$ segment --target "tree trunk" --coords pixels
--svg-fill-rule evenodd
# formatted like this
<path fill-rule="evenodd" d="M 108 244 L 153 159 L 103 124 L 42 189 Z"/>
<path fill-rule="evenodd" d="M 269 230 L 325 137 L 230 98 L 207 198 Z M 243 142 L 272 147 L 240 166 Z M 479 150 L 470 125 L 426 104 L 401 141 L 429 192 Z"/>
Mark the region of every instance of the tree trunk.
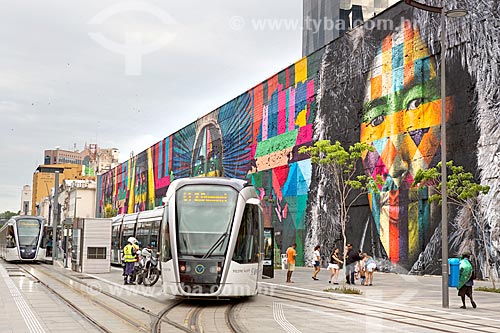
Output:
<path fill-rule="evenodd" d="M 491 266 L 490 261 L 489 253 L 487 245 L 485 230 L 485 220 L 481 215 L 481 229 L 483 241 L 483 243 L 485 250 L 486 261 L 488 273 L 492 284 L 493 289 L 496 289 L 495 278 L 493 275 L 493 271 Z"/>

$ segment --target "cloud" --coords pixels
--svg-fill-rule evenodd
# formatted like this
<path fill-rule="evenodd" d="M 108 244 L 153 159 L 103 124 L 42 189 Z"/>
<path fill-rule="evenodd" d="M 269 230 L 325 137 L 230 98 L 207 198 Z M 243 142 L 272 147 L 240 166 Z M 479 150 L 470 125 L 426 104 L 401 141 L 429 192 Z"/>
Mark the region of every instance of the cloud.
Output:
<path fill-rule="evenodd" d="M 143 1 L 164 10 L 175 20 L 175 24 L 166 25 L 160 20 L 146 13 L 123 12 L 98 25 L 88 25 L 89 20 L 110 6 L 123 2 L 117 1 L 90 0 L 78 5 L 52 0 L 41 2 L 34 0 L 22 1 L 4 0 L 0 17 L 0 38 L 3 46 L 0 58 L 0 137 L 2 158 L 0 162 L 0 183 L 3 187 L 0 210 L 19 210 L 22 185 L 31 184 L 34 170 L 43 162 L 43 150 L 59 146 L 63 149 L 72 149 L 74 144 L 81 150 L 86 143 L 95 143 L 104 148 L 119 148 L 122 163 L 131 151 L 138 153 L 218 107 L 299 59 L 301 52 L 301 31 L 257 31 L 250 28 L 239 31 L 231 30 L 229 22 L 233 16 L 241 16 L 247 19 L 269 17 L 301 19 L 301 4 L 284 0 L 267 1 L 259 0 L 246 1 L 222 0 L 215 2 L 196 0 L 187 2 L 161 1 Z M 176 37 L 157 51 L 144 55 L 142 59 L 142 73 L 138 76 L 125 76 L 123 55 L 109 51 L 90 38 L 89 33 L 97 31 L 119 43 L 123 42 L 127 32 L 140 32 L 145 42 L 153 40 L 167 30 Z"/>

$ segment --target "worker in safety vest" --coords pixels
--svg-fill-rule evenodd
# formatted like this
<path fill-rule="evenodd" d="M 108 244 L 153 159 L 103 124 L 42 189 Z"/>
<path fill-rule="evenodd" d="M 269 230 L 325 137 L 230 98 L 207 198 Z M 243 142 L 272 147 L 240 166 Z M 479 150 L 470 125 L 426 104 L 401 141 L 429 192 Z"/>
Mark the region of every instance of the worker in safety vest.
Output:
<path fill-rule="evenodd" d="M 127 245 L 123 248 L 123 254 L 125 265 L 125 270 L 124 283 L 125 285 L 130 284 L 136 284 L 132 281 L 132 277 L 134 272 L 134 266 L 137 259 L 137 252 L 139 248 L 137 244 L 137 240 L 133 237 L 129 237 L 127 241 Z"/>

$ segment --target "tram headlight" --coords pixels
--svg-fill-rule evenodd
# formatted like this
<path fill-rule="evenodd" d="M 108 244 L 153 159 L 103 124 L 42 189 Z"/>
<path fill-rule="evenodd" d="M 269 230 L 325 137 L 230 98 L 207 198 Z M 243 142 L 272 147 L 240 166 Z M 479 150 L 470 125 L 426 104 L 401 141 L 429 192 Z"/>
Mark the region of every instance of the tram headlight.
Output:
<path fill-rule="evenodd" d="M 184 261 L 180 261 L 179 264 L 179 269 L 180 273 L 189 273 L 191 270 L 191 266 L 189 265 Z"/>
<path fill-rule="evenodd" d="M 215 273 L 220 274 L 222 271 L 222 265 L 219 261 L 216 266 L 211 266 L 209 270 L 211 274 L 212 273 Z"/>

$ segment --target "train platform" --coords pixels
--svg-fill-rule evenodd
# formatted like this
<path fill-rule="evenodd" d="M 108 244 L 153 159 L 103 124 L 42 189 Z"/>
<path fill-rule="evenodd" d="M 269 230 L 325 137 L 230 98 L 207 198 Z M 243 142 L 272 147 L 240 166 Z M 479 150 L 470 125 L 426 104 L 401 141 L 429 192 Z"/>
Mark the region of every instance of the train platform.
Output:
<path fill-rule="evenodd" d="M 441 308 L 441 278 L 437 276 L 412 276 L 375 272 L 373 286 L 362 286 L 358 283 L 352 287 L 361 291 L 361 295 L 339 294 L 328 292 L 328 288 L 338 286 L 328 283 L 329 272 L 322 268 L 317 281 L 312 279 L 312 268 L 298 267 L 292 277 L 293 283 L 286 283 L 286 270 L 276 270 L 274 279 L 263 279 L 258 296 L 236 302 L 220 300 L 215 302 L 183 301 L 162 294 L 161 279 L 155 286 L 123 285 L 122 269 L 114 266 L 108 274 L 84 274 L 65 269 L 58 265 L 37 264 L 25 265 L 10 264 L 0 260 L 0 332 L 137 332 L 275 332 L 337 332 L 349 326 L 349 332 L 466 332 L 474 330 L 480 332 L 500 332 L 500 294 L 473 291 L 478 308 L 459 309 L 461 304 L 455 288 L 450 288 L 450 309 Z M 488 281 L 476 281 L 475 286 L 489 286 Z"/>
<path fill-rule="evenodd" d="M 0 332 L 4 333 L 11 332 L 15 333 L 20 332 L 32 332 L 40 333 L 47 332 L 67 332 L 70 330 L 77 332 L 99 332 L 70 309 L 51 293 L 47 293 L 47 289 L 40 284 L 35 282 L 15 266 L 2 261 L 0 264 Z"/>

